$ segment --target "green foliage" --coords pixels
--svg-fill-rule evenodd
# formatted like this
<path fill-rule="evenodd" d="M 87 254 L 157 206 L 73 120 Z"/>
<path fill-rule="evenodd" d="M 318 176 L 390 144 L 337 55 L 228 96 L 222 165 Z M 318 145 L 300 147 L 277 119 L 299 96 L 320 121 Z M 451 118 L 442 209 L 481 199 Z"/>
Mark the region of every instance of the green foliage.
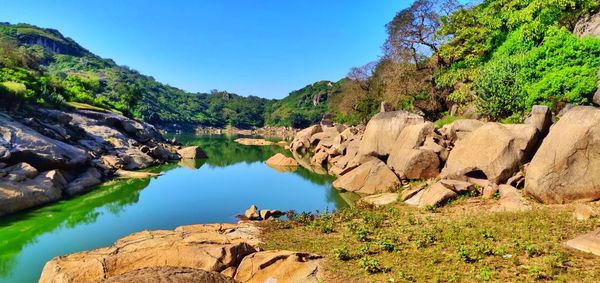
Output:
<path fill-rule="evenodd" d="M 231 126 L 242 128 L 262 127 L 265 119 L 265 112 L 272 101 L 256 97 L 243 97 L 225 92 L 214 91 L 210 93 L 188 93 L 176 88 L 162 84 L 125 66 L 119 66 L 111 59 L 103 59 L 89 52 L 70 39 L 63 36 L 56 30 L 39 28 L 31 25 L 23 24 L 14 25 L 0 24 L 0 82 L 13 82 L 25 85 L 26 92 L 14 97 L 30 103 L 40 103 L 60 107 L 66 102 L 75 102 L 89 105 L 88 109 L 106 109 L 157 124 L 170 125 L 199 125 L 220 127 Z M 39 42 L 47 42 L 47 46 L 38 45 Z"/>
<path fill-rule="evenodd" d="M 334 251 L 334 255 L 336 259 L 343 261 L 347 261 L 351 259 L 352 259 L 352 257 L 349 251 L 347 246 L 341 246 L 343 247 L 337 248 Z"/>
<path fill-rule="evenodd" d="M 339 92 L 340 86 L 340 82 L 335 83 L 327 81 L 321 81 L 292 92 L 288 96 L 281 100 L 275 102 L 267 108 L 266 124 L 276 126 L 285 126 L 297 128 L 304 128 L 312 124 L 318 123 L 327 112 L 329 103 L 329 98 Z"/>
<path fill-rule="evenodd" d="M 453 92 L 446 99 L 461 104 L 470 103 L 468 93 L 469 82 L 473 81 L 472 88 L 478 98 L 476 102 L 482 114 L 494 119 L 499 120 L 510 117 L 509 121 L 515 121 L 534 104 L 545 104 L 555 109 L 567 103 L 580 104 L 588 103 L 597 86 L 597 71 L 600 66 L 600 40 L 592 38 L 578 38 L 570 32 L 574 23 L 579 17 L 598 5 L 595 0 L 487 0 L 475 6 L 462 9 L 443 19 L 444 23 L 439 34 L 450 39 L 440 47 L 440 54 L 451 64 L 436 73 L 437 89 L 453 88 Z"/>
<path fill-rule="evenodd" d="M 519 77 L 519 64 L 506 58 L 500 58 L 487 64 L 482 71 L 478 80 L 475 81 L 475 91 L 479 99 L 479 108 L 482 113 L 494 119 L 505 117 L 515 112 L 519 112 L 524 110 L 524 99 L 518 96 L 522 94 L 521 89 L 522 83 Z"/>
<path fill-rule="evenodd" d="M 374 273 L 385 272 L 389 271 L 389 268 L 382 267 L 382 266 L 379 260 L 370 256 L 364 256 L 359 259 L 358 264 L 359 266 L 369 273 Z"/>
<path fill-rule="evenodd" d="M 435 122 L 435 126 L 438 128 L 440 128 L 444 126 L 445 125 L 450 124 L 455 121 L 459 119 L 459 117 L 455 116 L 448 115 L 436 121 Z"/>

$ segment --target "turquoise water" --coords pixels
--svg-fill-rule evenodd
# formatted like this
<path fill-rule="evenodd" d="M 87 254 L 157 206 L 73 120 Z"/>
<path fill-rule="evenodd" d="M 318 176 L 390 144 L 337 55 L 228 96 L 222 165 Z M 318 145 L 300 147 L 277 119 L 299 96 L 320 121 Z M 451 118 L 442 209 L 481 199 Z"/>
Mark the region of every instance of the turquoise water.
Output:
<path fill-rule="evenodd" d="M 141 180 L 127 180 L 110 182 L 87 194 L 29 211 L 0 219 L 0 282 L 36 282 L 46 261 L 56 256 L 109 245 L 119 238 L 140 230 L 171 229 L 182 225 L 204 223 L 237 222 L 236 215 L 241 214 L 253 203 L 262 209 L 294 210 L 298 212 L 333 210 L 347 205 L 336 190 L 331 187 L 332 177 L 318 174 L 302 168 L 295 172 L 281 173 L 265 165 L 264 161 L 277 152 L 289 153 L 279 146 L 264 147 L 239 145 L 233 142 L 234 137 L 179 135 L 178 140 L 186 144 L 201 145 L 210 158 L 203 160 L 182 162 L 160 166 L 148 171 L 165 173 L 159 177 Z"/>

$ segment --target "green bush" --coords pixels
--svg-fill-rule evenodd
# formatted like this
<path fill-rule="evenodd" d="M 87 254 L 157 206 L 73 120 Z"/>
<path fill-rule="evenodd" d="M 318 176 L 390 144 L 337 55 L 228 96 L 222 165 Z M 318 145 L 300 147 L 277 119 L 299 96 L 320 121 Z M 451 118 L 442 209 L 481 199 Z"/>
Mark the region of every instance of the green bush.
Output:
<path fill-rule="evenodd" d="M 475 91 L 479 99 L 478 104 L 481 113 L 491 118 L 496 119 L 507 117 L 513 113 L 523 111 L 525 107 L 524 100 L 521 90 L 522 81 L 519 77 L 520 65 L 511 58 L 502 57 L 487 64 L 481 72 L 474 84 Z"/>

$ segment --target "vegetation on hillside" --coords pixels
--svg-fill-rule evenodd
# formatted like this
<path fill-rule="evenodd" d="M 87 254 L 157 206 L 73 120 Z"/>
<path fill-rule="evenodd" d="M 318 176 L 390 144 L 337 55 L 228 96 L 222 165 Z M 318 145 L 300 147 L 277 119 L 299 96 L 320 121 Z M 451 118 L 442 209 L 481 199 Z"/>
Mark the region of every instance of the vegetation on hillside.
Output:
<path fill-rule="evenodd" d="M 0 99 L 4 106 L 13 110 L 19 109 L 24 102 L 37 103 L 53 107 L 67 107 L 66 102 L 75 102 L 114 111 L 149 122 L 167 125 L 175 123 L 222 127 L 231 126 L 245 128 L 262 126 L 264 122 L 264 110 L 272 101 L 253 96 L 244 97 L 221 91 L 213 91 L 209 93 L 188 93 L 181 90 L 158 82 L 151 77 L 143 75 L 125 66 L 119 66 L 113 60 L 100 58 L 80 46 L 72 40 L 64 37 L 56 30 L 40 28 L 25 24 L 0 24 Z"/>
<path fill-rule="evenodd" d="M 222 127 L 231 126 L 246 128 L 268 125 L 302 127 L 318 122 L 326 112 L 334 113 L 336 121 L 352 124 L 363 123 L 379 111 L 380 102 L 388 102 L 396 108 L 421 113 L 433 120 L 443 117 L 455 104 L 459 114 L 480 115 L 493 120 L 508 119 L 512 121 L 521 119 L 534 104 L 544 104 L 556 111 L 568 104 L 589 104 L 597 86 L 597 72 L 600 65 L 600 38 L 579 38 L 572 34 L 573 26 L 580 17 L 599 8 L 598 0 L 487 0 L 461 6 L 456 0 L 416 0 L 409 8 L 399 11 L 386 27 L 388 37 L 383 46 L 384 54 L 379 60 L 351 69 L 347 77 L 337 82 L 320 81 L 307 86 L 278 101 L 252 97 L 243 97 L 222 91 L 207 93 L 189 93 L 161 83 L 125 66 L 119 66 L 110 59 L 103 59 L 91 53 L 57 31 L 24 24 L 0 24 L 0 103 L 17 110 L 24 101 L 64 108 L 65 102 L 75 102 L 119 112 L 152 123 L 165 125 L 182 124 Z"/>
<path fill-rule="evenodd" d="M 452 0 L 437 1 L 417 0 L 410 7 L 399 12 L 387 26 L 388 38 L 384 45 L 385 54 L 379 61 L 351 70 L 339 98 L 330 104 L 331 110 L 340 113 L 341 122 L 346 117 L 361 117 L 362 122 L 376 112 L 380 101 L 386 101 L 400 109 L 422 112 L 433 119 L 439 118 L 453 105 L 457 105 L 462 112 L 473 111 L 494 120 L 510 117 L 520 118 L 535 104 L 549 105 L 553 110 L 559 110 L 567 104 L 590 104 L 592 96 L 597 87 L 597 73 L 600 66 L 600 39 L 588 37 L 579 38 L 572 34 L 573 26 L 580 17 L 599 7 L 597 0 L 487 0 L 475 4 L 463 6 Z"/>
<path fill-rule="evenodd" d="M 318 123 L 327 112 L 328 108 L 328 99 L 336 95 L 340 90 L 340 82 L 321 81 L 292 92 L 286 97 L 281 100 L 275 102 L 267 109 L 266 124 L 270 125 L 287 126 L 298 128 L 303 128 L 313 124 Z"/>

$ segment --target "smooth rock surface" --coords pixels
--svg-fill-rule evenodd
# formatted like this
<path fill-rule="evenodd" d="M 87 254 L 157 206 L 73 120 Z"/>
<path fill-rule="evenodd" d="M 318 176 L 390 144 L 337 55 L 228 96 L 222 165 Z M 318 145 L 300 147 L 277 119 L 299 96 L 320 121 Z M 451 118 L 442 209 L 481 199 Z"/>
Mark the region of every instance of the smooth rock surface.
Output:
<path fill-rule="evenodd" d="M 525 176 L 525 191 L 540 201 L 546 203 L 562 203 L 578 201 L 591 201 L 600 199 L 600 140 L 600 110 L 593 107 L 579 106 L 571 109 L 556 123 L 552 126 L 548 135 L 542 143 L 527 169 Z"/>
<path fill-rule="evenodd" d="M 359 202 L 377 207 L 383 206 L 394 203 L 398 200 L 399 194 L 395 193 L 381 193 L 383 194 L 378 194 L 366 196 L 360 199 L 359 198 Z"/>
<path fill-rule="evenodd" d="M 575 238 L 566 242 L 567 246 L 584 252 L 593 254 L 600 257 L 600 229 L 595 230 L 595 231 L 575 237 Z"/>
<path fill-rule="evenodd" d="M 277 154 L 268 159 L 265 163 L 270 166 L 273 167 L 298 167 L 299 163 L 293 158 L 287 157 L 281 153 L 277 153 Z"/>
<path fill-rule="evenodd" d="M 244 257 L 257 251 L 259 229 L 249 224 L 234 225 L 230 224 L 214 224 L 210 225 L 200 225 L 182 226 L 174 230 L 146 231 L 132 234 L 117 241 L 112 246 L 90 251 L 81 252 L 55 258 L 45 264 L 39 283 L 86 282 L 97 282 L 107 278 L 121 275 L 135 270 L 168 266 L 173 267 L 180 267 L 219 272 L 233 266 L 237 266 Z"/>
<path fill-rule="evenodd" d="M 255 283 L 274 282 L 288 282 L 293 283 L 316 282 L 322 282 L 322 257 L 314 254 L 289 251 L 262 251 L 247 256 L 243 259 L 238 268 L 234 278 L 241 282 Z"/>
<path fill-rule="evenodd" d="M 163 267 L 144 268 L 132 271 L 100 281 L 103 283 L 234 283 L 239 282 L 232 278 L 216 272 L 205 271 L 205 270 L 180 267 L 174 267 L 167 266 Z"/>
<path fill-rule="evenodd" d="M 394 111 L 392 112 L 385 112 L 377 114 L 368 122 L 360 145 L 359 152 L 360 155 L 387 156 L 391 153 L 399 136 L 405 127 L 416 124 L 424 124 L 424 118 L 416 114 L 403 111 Z"/>
<path fill-rule="evenodd" d="M 365 163 L 353 170 L 343 175 L 333 182 L 333 187 L 340 189 L 344 189 L 348 191 L 369 194 L 386 192 L 400 184 L 400 181 L 393 171 L 387 167 L 385 163 L 377 159 L 373 158 L 372 160 Z"/>
<path fill-rule="evenodd" d="M 200 147 L 196 146 L 190 146 L 179 150 L 177 152 L 181 157 L 183 159 L 201 159 L 208 158 L 206 154 Z"/>
<path fill-rule="evenodd" d="M 505 181 L 512 176 L 515 172 L 519 171 L 519 166 L 526 163 L 528 157 L 532 152 L 538 137 L 538 132 L 536 128 L 532 126 L 522 124 L 504 125 L 496 123 L 487 123 L 474 131 L 464 138 L 457 141 L 454 148 L 451 152 L 441 174 L 441 178 L 470 177 L 483 177 L 495 183 L 499 184 Z M 477 176 L 482 174 L 485 176 Z"/>

